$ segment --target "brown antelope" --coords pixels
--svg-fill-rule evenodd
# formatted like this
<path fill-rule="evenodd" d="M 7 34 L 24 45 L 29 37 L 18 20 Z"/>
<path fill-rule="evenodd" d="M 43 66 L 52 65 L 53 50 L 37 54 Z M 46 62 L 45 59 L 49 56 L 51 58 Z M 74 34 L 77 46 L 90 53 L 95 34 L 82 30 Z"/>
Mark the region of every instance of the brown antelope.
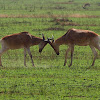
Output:
<path fill-rule="evenodd" d="M 26 51 L 27 51 L 31 59 L 33 67 L 34 65 L 34 61 L 33 63 L 32 55 L 30 50 L 30 46 L 37 45 L 39 45 L 39 52 L 41 52 L 44 47 L 45 47 L 48 42 L 49 41 L 46 41 L 44 36 L 43 35 L 43 39 L 36 37 L 27 32 L 20 32 L 22 33 L 11 34 L 13 35 L 8 35 L 4 37 L 0 40 L 2 47 L 2 49 L 0 51 L 0 66 L 2 66 L 1 59 L 1 55 L 6 51 L 10 49 L 13 49 L 11 50 L 16 49 L 24 48 L 24 64 L 26 67 Z"/>
<path fill-rule="evenodd" d="M 74 47 L 75 45 L 84 46 L 88 46 L 89 45 L 91 49 L 94 54 L 94 57 L 92 65 L 93 66 L 95 62 L 96 56 L 97 58 L 97 53 L 95 49 L 95 48 L 99 50 L 100 50 L 100 45 L 99 44 L 100 40 L 100 36 L 92 31 L 86 30 L 73 29 L 75 28 L 71 29 L 69 29 L 67 33 L 54 41 L 54 40 L 51 42 L 49 41 L 49 43 L 55 51 L 58 56 L 59 54 L 59 46 L 63 44 L 70 46 L 69 47 L 66 52 L 65 56 L 65 60 L 64 65 L 65 67 L 67 60 L 68 52 L 71 51 L 71 62 L 69 66 L 69 68 L 72 64 L 72 61 L 73 57 Z M 50 38 L 49 38 L 49 40 L 52 40 Z"/>

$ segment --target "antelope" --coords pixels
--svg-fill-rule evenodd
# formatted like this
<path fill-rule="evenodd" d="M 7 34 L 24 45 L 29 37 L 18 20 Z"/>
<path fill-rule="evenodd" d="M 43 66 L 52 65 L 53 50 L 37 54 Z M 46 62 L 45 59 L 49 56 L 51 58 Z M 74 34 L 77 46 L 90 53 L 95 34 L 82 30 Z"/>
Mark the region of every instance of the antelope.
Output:
<path fill-rule="evenodd" d="M 32 55 L 30 49 L 30 47 L 35 45 L 39 45 L 39 52 L 42 52 L 42 50 L 46 45 L 48 42 L 49 41 L 46 41 L 44 36 L 43 34 L 43 39 L 42 39 L 38 37 L 36 37 L 27 32 L 20 32 L 22 33 L 17 33 L 9 35 L 8 35 L 4 37 L 0 40 L 2 48 L 0 51 L 0 66 L 2 66 L 1 57 L 3 53 L 10 49 L 12 50 L 17 49 L 24 48 L 24 64 L 26 67 L 26 51 L 27 51 L 31 59 L 32 63 L 33 67 L 34 65 L 34 61 L 33 63 Z"/>
<path fill-rule="evenodd" d="M 85 3 L 83 6 L 83 7 L 85 10 L 87 6 L 90 6 L 90 3 Z"/>
<path fill-rule="evenodd" d="M 71 29 L 69 29 L 66 34 L 65 34 L 59 38 L 54 41 L 54 40 L 53 38 L 49 38 L 49 43 L 56 53 L 58 56 L 59 54 L 59 46 L 64 44 L 67 45 L 68 45 L 68 49 L 66 51 L 64 65 L 65 66 L 67 62 L 67 57 L 70 50 L 71 52 L 71 64 L 70 62 L 69 67 L 72 65 L 73 54 L 74 50 L 74 46 L 76 45 L 83 46 L 87 46 L 89 45 L 91 49 L 93 54 L 94 54 L 94 57 L 92 65 L 93 66 L 95 62 L 97 56 L 97 52 L 96 52 L 95 48 L 99 50 L 100 50 L 100 46 L 99 44 L 100 40 L 100 36 L 96 33 L 92 31 L 88 30 L 75 29 L 73 28 Z M 52 41 L 52 42 L 50 41 L 51 39 Z"/>

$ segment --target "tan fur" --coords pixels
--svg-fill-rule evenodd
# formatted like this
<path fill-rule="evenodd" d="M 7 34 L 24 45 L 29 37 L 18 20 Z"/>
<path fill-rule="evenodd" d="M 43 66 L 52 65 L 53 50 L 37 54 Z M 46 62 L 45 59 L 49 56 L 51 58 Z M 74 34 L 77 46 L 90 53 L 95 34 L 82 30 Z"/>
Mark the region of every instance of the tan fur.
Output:
<path fill-rule="evenodd" d="M 68 52 L 71 51 L 71 64 L 69 66 L 73 65 L 72 64 L 72 60 L 73 56 L 74 48 L 75 45 L 84 46 L 85 46 L 89 45 L 92 50 L 92 51 L 94 54 L 94 59 L 92 64 L 93 66 L 97 55 L 97 53 L 95 49 L 96 47 L 99 51 L 100 49 L 100 45 L 99 44 L 100 40 L 100 36 L 94 32 L 93 31 L 85 30 L 76 29 L 72 28 L 74 29 L 69 29 L 67 33 L 59 38 L 55 40 L 56 41 L 51 43 L 50 41 L 50 44 L 58 55 L 59 53 L 59 46 L 63 44 L 65 44 L 69 46 L 69 47 L 66 52 L 65 56 L 65 60 L 64 65 L 66 65 Z"/>
<path fill-rule="evenodd" d="M 20 33 L 14 34 L 6 36 L 2 38 L 2 42 L 3 40 L 4 42 L 9 49 L 17 49 L 25 47 L 30 47 L 30 46 L 39 44 L 41 41 L 44 41 L 40 38 L 36 37 L 32 35 L 27 32 L 22 32 Z"/>
<path fill-rule="evenodd" d="M 65 44 L 73 44 L 83 46 L 89 45 L 91 43 L 89 42 L 93 42 L 91 41 L 99 35 L 93 32 L 94 31 L 85 30 L 71 29 L 69 30 L 68 31 L 65 35 L 64 35 L 56 40 L 55 43 L 60 44 L 58 45 Z"/>
<path fill-rule="evenodd" d="M 32 56 L 30 50 L 30 46 L 37 45 L 39 44 L 39 51 L 41 51 L 47 43 L 47 42 L 40 38 L 34 36 L 27 32 L 23 32 L 19 33 L 8 35 L 4 37 L 1 39 L 2 49 L 0 51 L 0 65 L 2 65 L 1 60 L 1 55 L 6 51 L 10 49 L 17 49 L 24 48 L 24 64 L 26 67 L 26 51 L 27 51 L 31 58 L 33 66 L 34 66 L 33 59 L 32 61 Z"/>

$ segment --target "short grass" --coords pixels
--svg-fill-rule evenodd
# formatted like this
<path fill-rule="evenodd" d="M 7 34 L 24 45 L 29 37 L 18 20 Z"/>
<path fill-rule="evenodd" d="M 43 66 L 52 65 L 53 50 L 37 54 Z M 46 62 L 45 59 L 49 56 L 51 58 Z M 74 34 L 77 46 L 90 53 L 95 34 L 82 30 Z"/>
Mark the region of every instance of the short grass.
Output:
<path fill-rule="evenodd" d="M 23 49 L 15 50 L 10 50 L 2 56 L 2 62 L 4 67 L 0 67 L 0 100 L 99 100 L 100 98 L 100 52 L 98 50 L 98 56 L 95 63 L 95 66 L 91 67 L 91 65 L 93 58 L 92 52 L 90 48 L 83 46 L 84 47 L 75 46 L 73 64 L 69 69 L 68 65 L 70 62 L 70 53 L 68 56 L 68 61 L 66 67 L 63 66 L 64 62 L 64 58 L 65 52 L 68 47 L 64 45 L 60 46 L 60 54 L 58 57 L 48 43 L 41 54 L 38 51 L 38 46 L 31 47 L 31 50 L 33 57 L 34 62 L 36 67 L 32 67 L 31 60 L 27 54 L 27 67 L 24 66 L 24 62 Z M 0 0 L 0 38 L 7 35 L 24 31 L 27 31 L 33 35 L 38 37 L 42 37 L 42 32 L 46 37 L 51 37 L 53 33 L 55 39 L 56 39 L 66 33 L 69 28 L 88 29 L 100 34 L 100 12 L 99 14 L 100 9 L 100 5 L 99 0 L 86 0 L 82 1 L 78 0 L 40 0 L 22 0 L 18 1 L 14 0 Z M 86 3 L 90 3 L 92 5 L 84 10 L 82 6 Z"/>
<path fill-rule="evenodd" d="M 100 83 L 99 72 L 100 68 L 96 66 L 89 69 L 86 66 L 82 65 L 75 65 L 70 68 L 66 67 L 57 66 L 53 65 L 47 67 L 45 64 L 43 66 L 34 68 L 30 67 L 24 68 L 26 67 L 12 67 L 2 68 L 0 71 L 0 99 L 3 100 L 12 100 L 10 99 L 19 100 L 24 100 L 22 99 L 28 100 L 32 99 L 37 100 L 48 100 L 46 99 L 55 100 L 59 100 L 64 99 L 62 100 L 70 99 L 68 100 L 73 99 L 77 100 L 79 99 L 96 100 L 100 99 L 99 96 L 100 92 Z"/>

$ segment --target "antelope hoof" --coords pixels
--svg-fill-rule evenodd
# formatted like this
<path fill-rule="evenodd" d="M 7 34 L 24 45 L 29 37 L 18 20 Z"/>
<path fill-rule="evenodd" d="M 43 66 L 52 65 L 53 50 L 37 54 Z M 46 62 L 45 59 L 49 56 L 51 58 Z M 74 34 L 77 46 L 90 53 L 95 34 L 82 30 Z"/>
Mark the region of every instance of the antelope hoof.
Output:
<path fill-rule="evenodd" d="M 71 67 L 72 64 L 71 64 L 67 67 Z"/>
<path fill-rule="evenodd" d="M 28 67 L 26 66 L 28 65 L 24 64 L 25 67 Z"/>
<path fill-rule="evenodd" d="M 34 63 L 33 66 L 34 67 L 35 67 Z"/>
<path fill-rule="evenodd" d="M 93 66 L 94 66 L 94 64 L 90 65 Z"/>
<path fill-rule="evenodd" d="M 64 66 L 66 66 L 66 63 L 64 63 Z"/>

